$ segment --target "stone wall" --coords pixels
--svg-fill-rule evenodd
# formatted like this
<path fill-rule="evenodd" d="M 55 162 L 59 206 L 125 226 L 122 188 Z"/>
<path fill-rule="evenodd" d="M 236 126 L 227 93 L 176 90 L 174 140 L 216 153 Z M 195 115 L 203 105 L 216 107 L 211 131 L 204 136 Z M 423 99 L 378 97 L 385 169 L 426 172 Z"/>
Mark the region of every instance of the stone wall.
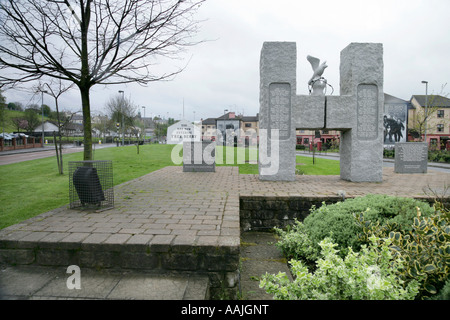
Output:
<path fill-rule="evenodd" d="M 270 230 L 274 227 L 283 228 L 290 224 L 294 223 L 295 219 L 302 221 L 310 212 L 312 206 L 320 207 L 323 203 L 330 204 L 342 201 L 342 197 L 324 197 L 320 196 L 316 197 L 274 197 L 252 196 L 240 196 L 240 214 L 241 232 L 248 231 Z"/>
<path fill-rule="evenodd" d="M 260 231 L 269 230 L 274 227 L 283 228 L 294 223 L 295 220 L 303 221 L 309 214 L 312 207 L 320 207 L 323 203 L 328 204 L 333 204 L 343 200 L 339 196 L 295 197 L 275 197 L 253 196 L 240 196 L 240 218 L 241 232 L 252 231 Z M 432 206 L 435 201 L 434 197 L 416 197 L 417 200 L 427 202 Z M 450 208 L 450 197 L 443 204 Z M 445 199 L 439 199 L 441 202 Z"/>

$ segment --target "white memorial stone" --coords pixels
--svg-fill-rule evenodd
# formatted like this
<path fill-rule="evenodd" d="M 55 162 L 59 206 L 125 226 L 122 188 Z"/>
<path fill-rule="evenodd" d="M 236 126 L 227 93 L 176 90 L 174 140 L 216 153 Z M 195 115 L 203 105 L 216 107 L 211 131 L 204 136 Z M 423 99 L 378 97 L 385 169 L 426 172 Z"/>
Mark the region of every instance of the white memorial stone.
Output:
<path fill-rule="evenodd" d="M 187 141 L 201 141 L 201 129 L 193 124 L 193 123 L 187 120 L 182 120 L 168 127 L 167 132 L 167 144 L 176 144 L 181 143 Z"/>

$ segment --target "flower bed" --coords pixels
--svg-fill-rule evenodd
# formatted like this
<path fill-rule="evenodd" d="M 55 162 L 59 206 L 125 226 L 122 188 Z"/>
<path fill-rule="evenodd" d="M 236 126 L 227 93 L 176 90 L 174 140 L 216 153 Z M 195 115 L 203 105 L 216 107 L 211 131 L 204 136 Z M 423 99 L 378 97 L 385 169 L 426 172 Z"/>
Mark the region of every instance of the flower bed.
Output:
<path fill-rule="evenodd" d="M 450 260 L 450 234 L 449 211 L 438 205 L 432 207 L 426 203 L 413 199 L 374 195 L 369 195 L 330 205 L 323 205 L 319 208 L 313 208 L 310 215 L 302 222 L 297 221 L 293 226 L 284 230 L 274 228 L 281 238 L 277 245 L 288 258 L 294 280 L 290 281 L 284 274 L 264 275 L 260 284 L 277 299 L 379 299 L 406 299 L 443 298 L 449 290 L 448 271 Z"/>

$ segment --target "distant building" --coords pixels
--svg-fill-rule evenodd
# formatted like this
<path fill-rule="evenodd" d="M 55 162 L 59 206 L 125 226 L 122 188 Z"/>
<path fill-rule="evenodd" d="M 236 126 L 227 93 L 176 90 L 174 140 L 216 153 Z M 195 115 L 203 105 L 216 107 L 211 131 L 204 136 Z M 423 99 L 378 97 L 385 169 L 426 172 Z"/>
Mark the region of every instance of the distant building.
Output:
<path fill-rule="evenodd" d="M 195 125 L 191 122 L 187 120 L 182 120 L 168 127 L 167 132 L 167 144 L 176 144 L 181 143 L 187 141 L 201 141 L 201 131 L 198 126 Z"/>
<path fill-rule="evenodd" d="M 425 132 L 425 125 L 420 126 L 420 123 L 424 123 L 425 108 L 427 105 L 428 111 L 426 130 L 427 139 L 426 139 L 430 149 L 443 150 L 450 150 L 450 99 L 439 95 L 428 95 L 428 103 L 425 95 L 412 95 L 410 102 L 410 108 L 408 113 L 409 119 L 408 123 L 409 139 L 412 140 L 424 140 Z"/>
<path fill-rule="evenodd" d="M 240 138 L 241 121 L 242 121 L 241 117 L 236 117 L 235 112 L 229 112 L 216 119 L 216 126 L 218 133 L 219 139 L 215 140 L 220 144 L 233 143 L 237 143 Z"/>
<path fill-rule="evenodd" d="M 216 126 L 216 118 L 207 118 L 209 119 L 201 120 L 201 128 L 202 140 L 205 141 L 215 141 L 217 137 Z"/>
<path fill-rule="evenodd" d="M 258 144 L 259 128 L 259 122 L 258 115 L 254 116 L 248 116 L 236 115 L 235 112 L 229 112 L 217 118 L 209 118 L 201 121 L 202 141 L 216 141 L 220 144 L 224 144 L 224 140 L 231 144 L 244 143 L 248 146 L 250 142 L 254 145 Z"/>
<path fill-rule="evenodd" d="M 70 122 L 66 124 L 61 128 L 61 131 L 64 136 L 71 136 L 82 137 L 84 134 L 84 128 L 82 123 L 74 123 Z"/>
<path fill-rule="evenodd" d="M 83 115 L 78 114 L 74 114 L 71 119 L 71 122 L 74 123 L 83 124 Z"/>
<path fill-rule="evenodd" d="M 44 130 L 44 136 L 53 136 L 53 132 L 58 132 L 58 126 L 53 123 L 50 121 L 44 121 L 44 129 L 42 129 L 42 123 L 35 127 L 33 131 L 34 134 L 40 136 L 42 135 L 42 131 Z"/>

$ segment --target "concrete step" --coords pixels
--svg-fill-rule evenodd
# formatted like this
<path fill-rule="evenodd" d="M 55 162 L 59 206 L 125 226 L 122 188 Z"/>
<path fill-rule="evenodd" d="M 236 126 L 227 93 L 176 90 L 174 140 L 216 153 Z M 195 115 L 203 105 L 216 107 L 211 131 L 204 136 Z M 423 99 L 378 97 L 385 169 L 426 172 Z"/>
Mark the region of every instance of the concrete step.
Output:
<path fill-rule="evenodd" d="M 0 300 L 70 300 L 74 299 L 89 300 L 99 299 L 106 300 L 209 300 L 209 280 L 207 276 L 183 274 L 158 274 L 139 271 L 119 271 L 87 269 L 80 269 L 79 278 L 75 279 L 76 273 L 67 273 L 67 268 L 57 267 L 29 266 L 1 266 L 0 271 Z M 81 284 L 79 289 L 74 285 Z"/>

